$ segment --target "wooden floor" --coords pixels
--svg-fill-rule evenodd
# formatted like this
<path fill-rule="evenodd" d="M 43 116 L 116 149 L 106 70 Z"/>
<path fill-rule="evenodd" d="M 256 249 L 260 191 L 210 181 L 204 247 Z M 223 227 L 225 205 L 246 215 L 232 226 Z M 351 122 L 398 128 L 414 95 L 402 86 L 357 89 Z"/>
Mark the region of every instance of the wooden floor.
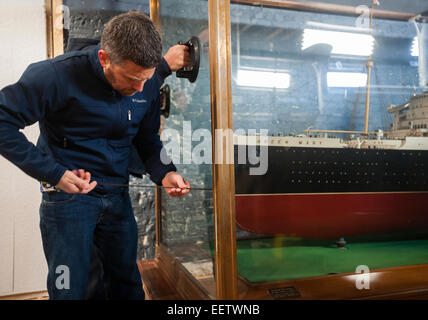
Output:
<path fill-rule="evenodd" d="M 9 295 L 0 297 L 0 300 L 48 300 L 49 298 L 47 291 L 41 291 L 37 292 L 28 293 Z"/>
<path fill-rule="evenodd" d="M 177 292 L 173 284 L 166 280 L 166 279 L 158 267 L 155 260 L 138 260 L 137 264 L 143 280 L 143 287 L 146 294 L 146 299 L 151 300 L 183 300 Z M 0 300 L 48 300 L 49 298 L 47 291 L 36 292 L 3 296 L 1 296 Z"/>

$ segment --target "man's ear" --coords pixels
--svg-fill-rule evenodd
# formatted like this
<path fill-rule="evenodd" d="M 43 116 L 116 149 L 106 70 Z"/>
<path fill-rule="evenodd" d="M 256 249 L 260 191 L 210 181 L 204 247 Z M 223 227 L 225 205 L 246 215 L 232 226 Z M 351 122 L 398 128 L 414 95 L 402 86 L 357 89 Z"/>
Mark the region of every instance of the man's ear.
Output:
<path fill-rule="evenodd" d="M 99 50 L 98 53 L 100 63 L 103 68 L 104 68 L 110 64 L 110 60 L 109 56 L 105 50 Z"/>

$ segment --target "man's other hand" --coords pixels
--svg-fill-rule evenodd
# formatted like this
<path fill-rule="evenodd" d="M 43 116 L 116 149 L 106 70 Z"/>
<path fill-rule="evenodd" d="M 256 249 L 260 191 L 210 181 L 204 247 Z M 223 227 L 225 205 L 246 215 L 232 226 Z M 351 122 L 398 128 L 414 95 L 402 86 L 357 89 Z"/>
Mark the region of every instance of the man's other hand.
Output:
<path fill-rule="evenodd" d="M 77 193 L 86 194 L 93 190 L 96 186 L 98 182 L 94 181 L 90 182 L 91 176 L 90 172 L 86 172 L 82 169 L 78 169 L 80 170 L 75 170 L 71 171 L 67 170 L 64 174 L 59 182 L 56 187 L 62 190 L 67 193 Z"/>
<path fill-rule="evenodd" d="M 187 181 L 177 173 L 173 171 L 171 171 L 163 178 L 162 183 L 163 186 L 165 191 L 169 196 L 176 197 L 180 197 L 185 195 L 190 192 L 190 183 Z"/>
<path fill-rule="evenodd" d="M 177 44 L 169 49 L 164 58 L 167 62 L 172 72 L 175 72 L 181 68 L 189 66 L 190 62 L 190 58 L 189 49 L 186 45 L 181 45 Z"/>

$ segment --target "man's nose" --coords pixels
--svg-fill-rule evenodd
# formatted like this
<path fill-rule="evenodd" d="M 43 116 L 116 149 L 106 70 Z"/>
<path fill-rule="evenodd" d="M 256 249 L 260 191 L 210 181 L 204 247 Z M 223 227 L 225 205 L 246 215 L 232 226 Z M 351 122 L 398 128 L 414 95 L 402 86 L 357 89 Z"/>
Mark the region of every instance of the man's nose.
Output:
<path fill-rule="evenodd" d="M 133 87 L 137 92 L 142 92 L 144 87 L 144 85 L 146 81 L 138 81 L 137 83 L 136 81 Z"/>

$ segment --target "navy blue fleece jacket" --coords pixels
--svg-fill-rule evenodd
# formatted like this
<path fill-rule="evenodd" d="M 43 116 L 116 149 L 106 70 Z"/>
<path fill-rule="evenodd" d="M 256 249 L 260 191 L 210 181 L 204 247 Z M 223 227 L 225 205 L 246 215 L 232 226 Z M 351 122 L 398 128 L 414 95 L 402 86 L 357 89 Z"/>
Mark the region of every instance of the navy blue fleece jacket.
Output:
<path fill-rule="evenodd" d="M 106 79 L 99 61 L 98 54 L 99 46 L 87 51 L 74 51 L 55 58 L 32 64 L 26 70 L 18 82 L 0 90 L 0 154 L 13 163 L 33 178 L 56 185 L 66 170 L 84 169 L 92 174 L 92 179 L 101 184 L 127 184 L 129 180 L 129 162 L 132 144 L 135 148 L 152 180 L 159 185 L 166 172 L 177 170 L 173 164 L 163 164 L 160 159 L 162 144 L 159 136 L 160 114 L 159 89 L 165 77 L 172 73 L 165 61 L 157 67 L 155 75 L 145 83 L 143 92 L 127 97 L 121 95 L 113 89 Z M 27 140 L 20 130 L 39 121 L 40 135 L 36 146 Z"/>

